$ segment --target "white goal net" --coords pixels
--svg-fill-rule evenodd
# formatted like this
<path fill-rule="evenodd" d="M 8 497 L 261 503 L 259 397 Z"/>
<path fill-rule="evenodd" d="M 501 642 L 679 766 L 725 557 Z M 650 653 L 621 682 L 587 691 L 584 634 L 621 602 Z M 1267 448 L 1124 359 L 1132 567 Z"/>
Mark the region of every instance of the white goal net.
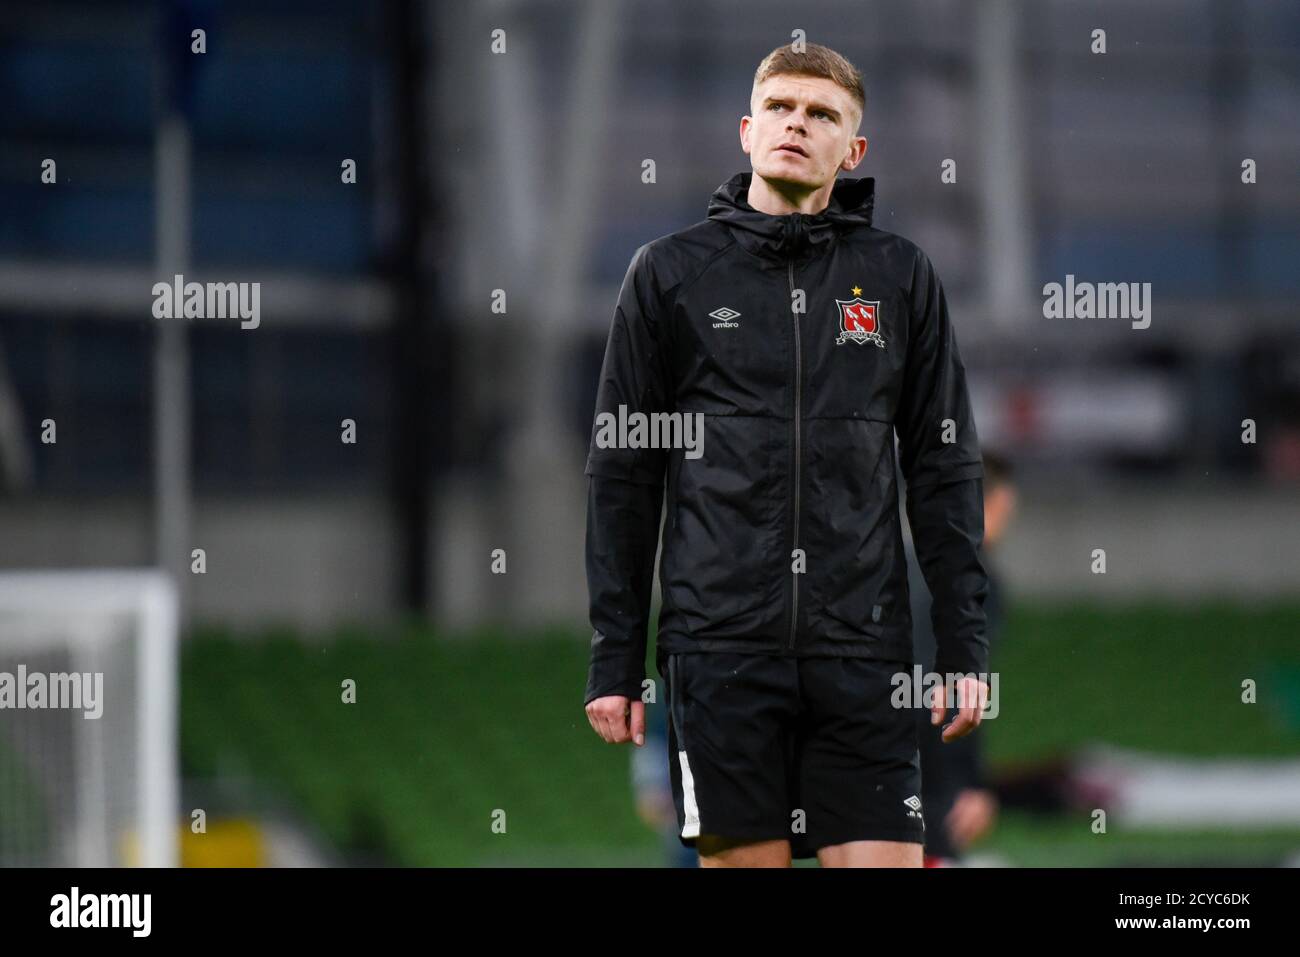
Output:
<path fill-rule="evenodd" d="M 174 866 L 178 863 L 177 704 L 177 598 L 168 578 L 153 570 L 128 571 L 41 571 L 0 573 L 0 866 Z"/>

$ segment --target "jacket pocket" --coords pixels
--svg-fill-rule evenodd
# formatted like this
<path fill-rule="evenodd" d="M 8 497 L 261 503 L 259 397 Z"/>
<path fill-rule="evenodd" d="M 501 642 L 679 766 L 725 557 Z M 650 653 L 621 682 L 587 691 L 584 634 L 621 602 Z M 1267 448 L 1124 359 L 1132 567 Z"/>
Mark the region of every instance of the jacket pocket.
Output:
<path fill-rule="evenodd" d="M 892 427 L 888 423 L 860 418 L 811 419 L 807 424 L 805 540 L 808 568 L 809 616 L 824 618 L 821 629 L 832 639 L 881 634 L 899 612 L 898 602 L 906 599 L 894 580 L 907 569 L 902 559 Z"/>
<path fill-rule="evenodd" d="M 783 610 L 781 572 L 788 569 L 786 532 L 789 447 L 784 437 L 790 423 L 767 416 L 705 416 L 702 456 L 688 460 L 679 449 L 672 454 L 668 515 L 661 576 L 665 609 L 681 628 L 698 638 L 772 637 Z"/>

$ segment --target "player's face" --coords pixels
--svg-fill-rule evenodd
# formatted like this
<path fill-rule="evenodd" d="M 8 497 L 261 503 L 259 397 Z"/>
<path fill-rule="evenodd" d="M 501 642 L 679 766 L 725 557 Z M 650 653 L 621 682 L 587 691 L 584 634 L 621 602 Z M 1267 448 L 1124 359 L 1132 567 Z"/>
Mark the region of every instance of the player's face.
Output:
<path fill-rule="evenodd" d="M 754 173 L 772 182 L 783 182 L 815 189 L 834 179 L 840 169 L 851 169 L 857 164 L 852 155 L 852 146 L 859 119 L 856 104 L 847 92 L 829 79 L 780 74 L 765 81 L 755 90 L 751 106 L 755 114 L 743 118 L 741 128 L 742 148 L 750 155 Z"/>

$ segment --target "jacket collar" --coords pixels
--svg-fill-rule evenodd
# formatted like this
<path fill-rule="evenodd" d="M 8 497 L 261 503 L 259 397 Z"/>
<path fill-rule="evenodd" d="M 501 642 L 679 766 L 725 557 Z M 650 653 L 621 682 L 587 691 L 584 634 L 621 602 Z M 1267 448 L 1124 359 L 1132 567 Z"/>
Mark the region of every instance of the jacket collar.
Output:
<path fill-rule="evenodd" d="M 835 182 L 827 208 L 814 215 L 797 213 L 774 215 L 755 210 L 749 204 L 747 198 L 753 172 L 743 172 L 735 175 L 716 189 L 709 200 L 708 217 L 729 227 L 738 242 L 749 251 L 769 259 L 784 260 L 788 258 L 800 259 L 820 253 L 834 241 L 838 233 L 854 226 L 870 226 L 874 201 L 874 178 L 840 179 Z"/>

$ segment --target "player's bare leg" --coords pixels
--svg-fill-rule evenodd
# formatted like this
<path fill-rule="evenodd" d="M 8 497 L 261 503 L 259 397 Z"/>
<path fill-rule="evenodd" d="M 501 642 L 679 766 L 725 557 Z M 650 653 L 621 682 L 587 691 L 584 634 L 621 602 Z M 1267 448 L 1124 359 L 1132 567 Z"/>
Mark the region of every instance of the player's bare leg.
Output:
<path fill-rule="evenodd" d="M 700 867 L 791 867 L 791 848 L 788 840 L 742 841 L 710 835 L 702 835 L 697 839 Z"/>
<path fill-rule="evenodd" d="M 822 867 L 921 867 L 923 863 L 923 847 L 920 843 L 891 841 L 857 841 L 843 844 L 826 846 L 818 850 L 818 859 Z"/>

